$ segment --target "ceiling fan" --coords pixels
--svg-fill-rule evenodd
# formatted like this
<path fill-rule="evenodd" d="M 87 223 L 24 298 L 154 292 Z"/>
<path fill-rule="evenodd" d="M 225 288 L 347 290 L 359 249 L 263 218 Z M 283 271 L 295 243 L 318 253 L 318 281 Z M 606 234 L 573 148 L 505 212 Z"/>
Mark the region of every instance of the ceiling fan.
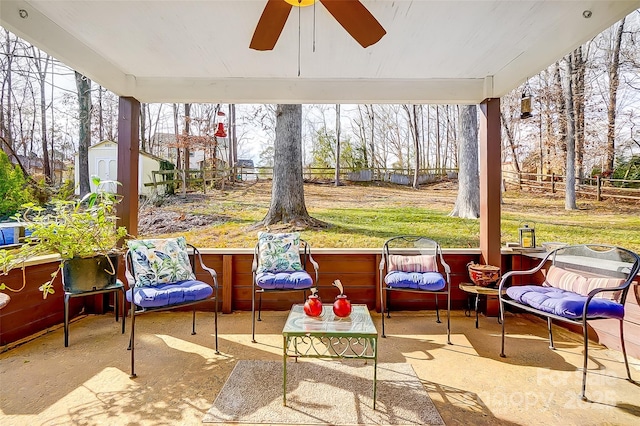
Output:
<path fill-rule="evenodd" d="M 377 20 L 359 0 L 319 0 L 329 12 L 352 37 L 364 48 L 376 43 L 387 33 Z M 273 49 L 282 31 L 293 6 L 300 7 L 313 5 L 318 0 L 268 0 L 255 30 L 249 48 L 256 50 L 264 51 Z"/>

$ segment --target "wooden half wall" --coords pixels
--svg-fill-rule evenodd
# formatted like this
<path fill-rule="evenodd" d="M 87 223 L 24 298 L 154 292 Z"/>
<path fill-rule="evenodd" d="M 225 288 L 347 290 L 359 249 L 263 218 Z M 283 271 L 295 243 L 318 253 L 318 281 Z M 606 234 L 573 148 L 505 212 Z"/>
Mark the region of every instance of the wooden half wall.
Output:
<path fill-rule="evenodd" d="M 56 292 L 44 300 L 38 288 L 57 267 L 57 261 L 50 259 L 45 262 L 27 266 L 27 287 L 18 293 L 9 293 L 12 299 L 7 306 L 0 310 L 0 351 L 16 342 L 54 326 L 60 326 L 63 321 L 63 294 L 59 280 L 55 285 Z M 313 249 L 313 256 L 320 266 L 319 285 L 320 296 L 325 302 L 332 301 L 338 292 L 331 284 L 336 279 L 340 279 L 352 303 L 367 304 L 370 309 L 380 310 L 379 279 L 380 249 Z M 201 249 L 206 264 L 217 271 L 220 290 L 219 297 L 221 313 L 251 310 L 252 249 Z M 480 249 L 444 249 L 444 256 L 452 271 L 452 308 L 460 310 L 466 306 L 467 295 L 458 288 L 459 283 L 469 281 L 466 266 L 469 261 L 480 262 Z M 625 330 L 628 354 L 640 359 L 640 288 L 636 285 L 631 291 L 627 300 Z M 392 310 L 434 309 L 435 305 L 433 296 L 423 296 L 412 293 L 393 293 L 391 301 Z M 72 318 L 82 313 L 102 313 L 110 309 L 110 300 L 100 296 L 71 299 L 70 312 Z M 620 350 L 617 322 L 600 321 L 594 324 L 593 338 L 614 349 Z M 262 310 L 289 310 L 292 303 L 303 303 L 301 294 L 296 292 L 264 295 Z M 502 255 L 503 270 L 528 269 L 539 260 L 509 253 Z M 12 270 L 3 281 L 13 288 L 19 288 L 22 283 L 22 270 Z M 495 302 L 486 307 L 488 315 L 496 315 L 498 306 Z M 214 310 L 214 303 L 200 305 L 199 309 Z M 198 278 L 207 280 L 207 273 L 197 272 Z M 445 307 L 445 298 L 440 301 L 440 308 Z M 124 280 L 122 266 L 119 277 Z"/>

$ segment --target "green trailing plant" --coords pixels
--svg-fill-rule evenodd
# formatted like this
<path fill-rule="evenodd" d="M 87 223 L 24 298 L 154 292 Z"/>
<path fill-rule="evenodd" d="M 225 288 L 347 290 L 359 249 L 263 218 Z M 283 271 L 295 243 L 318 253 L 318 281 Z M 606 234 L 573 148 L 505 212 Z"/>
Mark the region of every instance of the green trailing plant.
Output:
<path fill-rule="evenodd" d="M 119 200 L 116 195 L 108 192 L 99 191 L 88 194 L 80 200 L 71 201 L 63 200 L 56 200 L 47 208 L 30 203 L 23 205 L 24 211 L 13 218 L 31 232 L 22 246 L 13 250 L 0 250 L 0 276 L 7 275 L 10 270 L 22 266 L 24 276 L 25 262 L 35 256 L 56 253 L 61 257 L 60 265 L 51 275 L 51 279 L 40 286 L 44 299 L 49 294 L 54 293 L 53 282 L 64 266 L 65 262 L 76 257 L 87 258 L 99 255 L 107 256 L 120 253 L 122 249 L 118 247 L 118 242 L 127 235 L 126 227 L 116 227 L 117 218 L 115 208 Z M 23 278 L 23 286 L 17 290 L 11 289 L 0 282 L 0 290 L 20 291 L 26 285 Z M 99 188 L 101 183 L 100 178 L 92 177 L 94 185 Z M 115 265 L 111 264 L 111 273 L 115 274 Z"/>

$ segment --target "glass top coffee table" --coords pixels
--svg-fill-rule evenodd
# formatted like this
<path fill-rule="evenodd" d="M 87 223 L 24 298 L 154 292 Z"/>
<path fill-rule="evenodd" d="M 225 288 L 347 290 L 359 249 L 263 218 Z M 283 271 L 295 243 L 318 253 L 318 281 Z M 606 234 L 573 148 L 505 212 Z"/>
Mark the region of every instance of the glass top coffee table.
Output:
<path fill-rule="evenodd" d="M 332 305 L 323 306 L 322 316 L 316 317 L 308 317 L 303 310 L 303 305 L 297 304 L 292 307 L 282 332 L 283 336 L 283 405 L 286 405 L 287 381 L 287 357 L 326 358 L 339 358 L 370 359 L 374 361 L 373 384 L 373 409 L 375 409 L 376 401 L 377 371 L 377 345 L 378 333 L 366 305 L 352 305 L 352 311 L 350 316 L 345 318 L 336 317 L 332 309 Z"/>

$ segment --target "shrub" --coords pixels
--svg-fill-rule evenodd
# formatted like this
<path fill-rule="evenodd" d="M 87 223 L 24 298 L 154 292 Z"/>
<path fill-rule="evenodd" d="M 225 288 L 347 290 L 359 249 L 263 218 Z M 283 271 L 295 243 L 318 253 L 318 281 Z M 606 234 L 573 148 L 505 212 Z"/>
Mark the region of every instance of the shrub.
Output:
<path fill-rule="evenodd" d="M 8 155 L 4 152 L 0 150 L 0 218 L 5 218 L 10 216 L 17 212 L 22 204 L 30 202 L 34 200 L 33 194 L 27 184 L 27 180 L 23 174 L 19 166 L 14 166 L 10 161 Z"/>

